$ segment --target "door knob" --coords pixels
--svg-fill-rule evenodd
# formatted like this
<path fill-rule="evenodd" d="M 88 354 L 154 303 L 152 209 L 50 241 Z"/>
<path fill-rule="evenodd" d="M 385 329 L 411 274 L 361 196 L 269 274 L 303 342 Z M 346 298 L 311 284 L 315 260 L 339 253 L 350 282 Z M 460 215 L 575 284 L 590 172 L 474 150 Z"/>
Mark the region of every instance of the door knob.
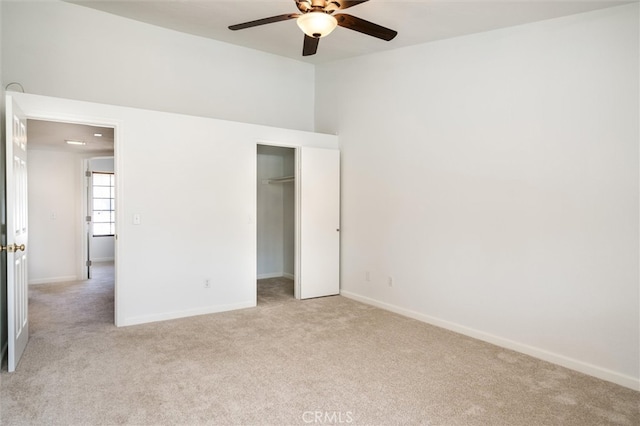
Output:
<path fill-rule="evenodd" d="M 14 244 L 12 245 L 4 246 L 0 246 L 0 252 L 3 250 L 10 252 L 24 251 L 26 247 L 25 244 L 17 245 L 18 244 Z"/>

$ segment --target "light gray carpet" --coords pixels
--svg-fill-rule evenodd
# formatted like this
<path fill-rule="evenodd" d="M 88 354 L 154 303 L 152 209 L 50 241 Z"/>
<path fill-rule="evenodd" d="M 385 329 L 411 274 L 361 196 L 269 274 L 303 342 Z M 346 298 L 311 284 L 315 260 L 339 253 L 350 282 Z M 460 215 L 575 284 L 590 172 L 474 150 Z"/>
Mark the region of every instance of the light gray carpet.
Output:
<path fill-rule="evenodd" d="M 338 296 L 297 302 L 282 288 L 266 279 L 258 308 L 117 329 L 113 325 L 113 290 L 107 274 L 92 281 L 31 287 L 30 296 L 32 336 L 16 374 L 1 373 L 0 423 L 9 425 L 36 424 L 84 425 L 125 424 L 196 425 L 200 424 L 249 425 L 255 424 L 486 425 L 640 425 L 640 393 Z M 285 279 L 280 284 L 293 285 Z"/>
<path fill-rule="evenodd" d="M 277 304 L 293 302 L 295 301 L 294 296 L 294 284 L 293 280 L 285 278 L 272 278 L 268 279 L 258 280 L 258 293 L 257 302 L 260 307 L 267 304 L 273 306 Z"/>

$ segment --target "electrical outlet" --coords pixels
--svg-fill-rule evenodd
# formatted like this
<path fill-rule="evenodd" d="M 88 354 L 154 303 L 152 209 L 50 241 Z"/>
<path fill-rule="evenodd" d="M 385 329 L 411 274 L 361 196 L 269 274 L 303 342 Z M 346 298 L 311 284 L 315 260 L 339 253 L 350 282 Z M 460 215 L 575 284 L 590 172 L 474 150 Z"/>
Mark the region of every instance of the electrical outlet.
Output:
<path fill-rule="evenodd" d="M 204 288 L 210 288 L 210 279 L 205 279 L 204 282 Z"/>
<path fill-rule="evenodd" d="M 389 287 L 393 287 L 393 279 L 390 275 L 388 278 L 388 285 Z"/>

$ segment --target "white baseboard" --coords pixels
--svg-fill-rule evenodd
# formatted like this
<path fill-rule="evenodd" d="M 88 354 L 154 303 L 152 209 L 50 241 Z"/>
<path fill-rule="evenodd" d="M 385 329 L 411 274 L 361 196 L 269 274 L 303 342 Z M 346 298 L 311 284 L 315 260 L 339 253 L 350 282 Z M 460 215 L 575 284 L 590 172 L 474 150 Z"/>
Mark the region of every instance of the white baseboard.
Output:
<path fill-rule="evenodd" d="M 180 311 L 176 311 L 165 313 L 136 316 L 124 319 L 118 322 L 117 326 L 128 326 L 169 320 L 194 316 L 210 314 L 248 308 L 256 307 L 256 300 L 236 304 L 222 305 L 192 309 Z"/>
<path fill-rule="evenodd" d="M 283 272 L 274 272 L 276 273 L 261 274 L 257 275 L 257 279 L 261 279 L 278 278 L 283 276 Z"/>
<path fill-rule="evenodd" d="M 282 277 L 294 280 L 296 275 L 285 272 L 276 272 L 278 273 L 261 274 L 257 276 L 257 279 L 281 278 Z"/>
<path fill-rule="evenodd" d="M 114 257 L 107 257 L 105 258 L 94 258 L 90 260 L 94 263 L 105 262 L 112 262 L 115 260 Z"/>
<path fill-rule="evenodd" d="M 546 350 L 510 340 L 488 333 L 410 310 L 347 291 L 341 290 L 340 294 L 348 298 L 386 310 L 436 326 L 446 329 L 508 349 L 516 351 L 555 364 L 635 390 L 640 390 L 640 379 L 629 376 L 555 353 Z"/>
<path fill-rule="evenodd" d="M 39 279 L 29 280 L 28 284 L 31 285 L 36 285 L 54 283 L 76 281 L 78 280 L 77 276 L 73 275 L 75 276 L 70 276 L 54 277 Z"/>

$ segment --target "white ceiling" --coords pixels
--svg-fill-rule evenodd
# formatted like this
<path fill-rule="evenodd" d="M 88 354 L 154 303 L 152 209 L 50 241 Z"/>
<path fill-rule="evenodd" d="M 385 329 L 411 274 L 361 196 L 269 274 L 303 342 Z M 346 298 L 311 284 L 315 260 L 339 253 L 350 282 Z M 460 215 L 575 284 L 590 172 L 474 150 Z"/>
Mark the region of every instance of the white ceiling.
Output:
<path fill-rule="evenodd" d="M 114 147 L 114 129 L 110 128 L 68 123 L 29 119 L 27 123 L 27 131 L 28 145 L 29 149 L 51 150 L 56 151 L 72 152 L 96 155 L 113 155 Z M 66 140 L 81 141 L 87 145 L 79 146 L 66 144 Z M 96 132 L 102 134 L 102 137 L 95 136 Z"/>
<path fill-rule="evenodd" d="M 227 26 L 272 16 L 298 12 L 294 0 L 69 0 L 73 3 L 162 27 L 255 49 L 315 64 L 391 49 L 557 17 L 634 2 L 638 0 L 466 0 L 373 0 L 342 11 L 398 31 L 398 35 L 393 41 L 387 42 L 340 27 L 327 37 L 320 40 L 317 55 L 302 57 L 303 34 L 297 26 L 294 19 L 232 32 Z"/>

